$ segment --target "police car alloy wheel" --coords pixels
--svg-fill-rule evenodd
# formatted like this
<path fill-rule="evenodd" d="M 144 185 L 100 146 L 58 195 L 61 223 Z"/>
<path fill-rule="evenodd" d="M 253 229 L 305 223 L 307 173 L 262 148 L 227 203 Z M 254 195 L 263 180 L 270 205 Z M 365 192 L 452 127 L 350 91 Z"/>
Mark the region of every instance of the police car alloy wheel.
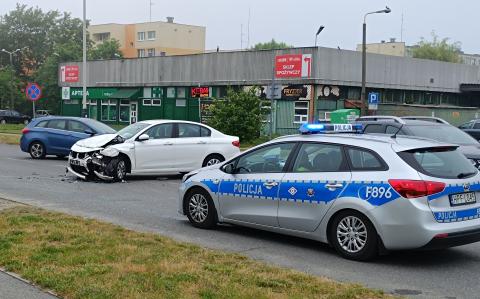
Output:
<path fill-rule="evenodd" d="M 43 159 L 45 156 L 46 155 L 44 146 L 42 143 L 38 142 L 35 142 L 30 145 L 30 147 L 29 152 L 32 158 L 35 159 Z"/>
<path fill-rule="evenodd" d="M 378 247 L 378 239 L 376 231 L 370 221 L 363 215 L 352 210 L 342 212 L 335 217 L 330 228 L 330 241 L 332 245 L 338 253 L 347 258 L 355 260 L 367 260 L 372 258 L 377 255 Z"/>
<path fill-rule="evenodd" d="M 216 214 L 214 205 L 212 200 L 208 193 L 203 190 L 197 189 L 188 193 L 184 200 L 184 209 L 191 224 L 196 227 L 203 228 L 213 228 L 216 223 Z"/>

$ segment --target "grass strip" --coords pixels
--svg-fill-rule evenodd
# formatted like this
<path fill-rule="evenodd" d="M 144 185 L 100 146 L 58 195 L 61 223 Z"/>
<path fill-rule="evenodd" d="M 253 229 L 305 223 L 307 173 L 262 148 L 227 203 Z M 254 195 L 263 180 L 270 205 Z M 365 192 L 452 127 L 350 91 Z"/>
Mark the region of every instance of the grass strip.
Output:
<path fill-rule="evenodd" d="M 21 134 L 21 130 L 26 127 L 25 126 L 24 124 L 0 124 L 0 133 L 15 134 Z"/>
<path fill-rule="evenodd" d="M 9 271 L 14 272 L 44 288 L 49 289 L 66 298 L 388 298 L 382 292 L 367 289 L 359 285 L 340 283 L 294 271 L 264 264 L 241 255 L 206 249 L 193 245 L 174 241 L 168 238 L 153 234 L 134 232 L 115 225 L 43 210 L 36 208 L 20 206 L 0 211 L 0 264 Z"/>
<path fill-rule="evenodd" d="M 4 134 L 0 133 L 0 143 L 7 144 L 18 145 L 20 142 L 21 135 L 9 134 Z"/>

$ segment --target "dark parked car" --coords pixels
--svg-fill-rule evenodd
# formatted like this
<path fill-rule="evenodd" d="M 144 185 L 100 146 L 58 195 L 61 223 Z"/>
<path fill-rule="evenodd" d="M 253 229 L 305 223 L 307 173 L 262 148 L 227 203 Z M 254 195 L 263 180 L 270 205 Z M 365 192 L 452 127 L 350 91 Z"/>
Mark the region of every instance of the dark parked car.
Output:
<path fill-rule="evenodd" d="M 398 131 L 398 135 L 407 135 L 414 136 L 436 140 L 442 142 L 459 145 L 459 149 L 476 167 L 480 169 L 480 143 L 469 135 L 461 130 L 449 124 L 445 121 L 439 118 L 423 117 L 409 117 L 403 118 L 391 116 L 367 116 L 358 118 L 356 122 L 363 124 L 363 129 L 364 133 L 374 133 L 395 135 Z"/>
<path fill-rule="evenodd" d="M 27 124 L 31 121 L 31 117 L 22 114 L 17 111 L 13 110 L 0 110 L 0 124 L 13 123 L 22 124 L 20 123 Z"/>
<path fill-rule="evenodd" d="M 459 128 L 470 135 L 477 140 L 480 140 L 480 120 L 473 120 L 469 122 L 461 125 Z"/>
<path fill-rule="evenodd" d="M 49 116 L 33 119 L 22 131 L 22 136 L 20 142 L 20 147 L 22 151 L 30 154 L 33 159 L 41 159 L 48 155 L 55 155 L 59 157 L 64 157 L 68 155 L 72 146 L 79 140 L 91 137 L 94 135 L 99 135 L 117 133 L 114 129 L 98 121 L 86 118 L 66 117 L 56 117 Z"/>

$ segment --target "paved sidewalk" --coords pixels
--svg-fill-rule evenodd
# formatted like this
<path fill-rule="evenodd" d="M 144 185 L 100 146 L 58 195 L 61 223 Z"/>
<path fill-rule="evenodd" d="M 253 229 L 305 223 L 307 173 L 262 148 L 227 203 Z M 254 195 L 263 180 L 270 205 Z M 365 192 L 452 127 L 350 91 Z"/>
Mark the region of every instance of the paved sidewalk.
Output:
<path fill-rule="evenodd" d="M 57 298 L 21 280 L 11 276 L 5 273 L 0 271 L 0 299 L 53 299 Z M 0 210 L 15 206 L 16 204 L 12 202 L 0 199 Z"/>
<path fill-rule="evenodd" d="M 4 273 L 0 271 L 0 299 L 56 299 L 56 297 L 44 292 L 37 288 L 22 281 Z"/>

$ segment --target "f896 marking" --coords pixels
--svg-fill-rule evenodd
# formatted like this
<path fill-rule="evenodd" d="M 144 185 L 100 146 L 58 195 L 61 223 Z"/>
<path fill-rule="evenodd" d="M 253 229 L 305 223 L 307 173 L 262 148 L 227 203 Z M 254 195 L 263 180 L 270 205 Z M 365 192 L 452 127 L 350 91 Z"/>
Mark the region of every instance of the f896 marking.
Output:
<path fill-rule="evenodd" d="M 387 188 L 385 187 L 381 187 L 367 186 L 365 190 L 365 199 L 378 198 L 383 198 L 390 199 L 392 196 L 392 189 L 391 187 Z"/>

